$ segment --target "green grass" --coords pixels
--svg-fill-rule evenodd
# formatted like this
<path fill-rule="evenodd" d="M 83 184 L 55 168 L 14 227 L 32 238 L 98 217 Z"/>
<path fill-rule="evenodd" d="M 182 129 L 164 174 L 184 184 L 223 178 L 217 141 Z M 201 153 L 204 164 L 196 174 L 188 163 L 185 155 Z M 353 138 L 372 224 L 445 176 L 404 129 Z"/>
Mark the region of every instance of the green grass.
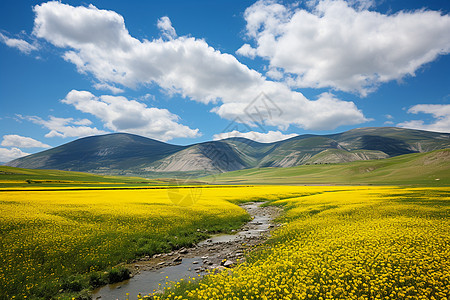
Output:
<path fill-rule="evenodd" d="M 27 169 L 4 166 L 0 166 L 0 188 L 31 188 L 76 187 L 120 187 L 159 186 L 165 186 L 178 183 L 178 181 L 171 179 L 149 179 L 138 177 L 112 176 L 96 175 L 87 173 L 55 170 Z"/>
<path fill-rule="evenodd" d="M 409 154 L 381 160 L 361 161 L 338 164 L 310 165 L 305 165 L 287 168 L 272 168 L 250 169 L 229 172 L 210 177 L 199 178 L 209 183 L 224 184 L 346 184 L 358 184 L 364 185 L 368 184 L 385 185 L 417 185 L 440 186 L 450 184 L 450 149 L 444 149 L 427 153 Z"/>

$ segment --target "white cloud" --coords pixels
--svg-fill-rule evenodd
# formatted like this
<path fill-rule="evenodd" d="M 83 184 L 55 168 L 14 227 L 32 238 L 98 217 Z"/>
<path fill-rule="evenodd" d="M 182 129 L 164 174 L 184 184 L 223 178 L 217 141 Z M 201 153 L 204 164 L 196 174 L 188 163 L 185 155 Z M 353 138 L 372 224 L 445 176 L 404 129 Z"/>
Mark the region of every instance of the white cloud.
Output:
<path fill-rule="evenodd" d="M 10 38 L 0 33 L 0 41 L 10 47 L 15 48 L 24 53 L 27 54 L 31 53 L 33 51 L 38 49 L 37 46 L 31 44 L 24 40 L 20 39 Z"/>
<path fill-rule="evenodd" d="M 159 19 L 157 23 L 157 27 L 162 31 L 163 35 L 169 39 L 173 39 L 177 37 L 176 31 L 172 25 L 171 20 L 166 16 L 164 16 Z"/>
<path fill-rule="evenodd" d="M 362 10 L 366 10 L 368 9 L 376 6 L 375 0 L 346 0 L 349 6 L 353 7 L 357 10 L 361 11 Z M 310 0 L 304 4 L 311 9 L 313 9 L 323 0 Z"/>
<path fill-rule="evenodd" d="M 272 66 L 266 73 L 267 76 L 273 79 L 277 80 L 281 80 L 284 76 L 283 71 L 277 68 L 273 68 Z"/>
<path fill-rule="evenodd" d="M 353 102 L 348 102 L 337 99 L 332 94 L 326 93 L 321 94 L 318 99 L 313 101 L 306 98 L 301 94 L 293 92 L 282 84 L 274 82 L 270 85 L 265 86 L 265 96 L 257 98 L 257 100 L 250 103 L 235 103 L 237 102 L 226 103 L 213 110 L 220 116 L 226 119 L 237 119 L 237 122 L 245 123 L 255 126 L 276 126 L 286 131 L 290 124 L 294 124 L 302 128 L 314 130 L 321 130 L 334 129 L 342 125 L 357 124 L 369 121 L 357 107 Z M 277 101 L 270 100 L 277 99 Z"/>
<path fill-rule="evenodd" d="M 89 126 L 92 124 L 92 123 L 93 122 L 88 119 L 81 119 L 79 120 L 75 120 L 72 122 L 74 125 Z"/>
<path fill-rule="evenodd" d="M 117 94 L 125 92 L 124 91 L 124 90 L 120 88 L 114 86 L 106 83 L 96 83 L 95 85 L 94 83 L 94 88 L 98 90 L 108 90 L 112 92 L 113 94 Z"/>
<path fill-rule="evenodd" d="M 34 30 L 35 35 L 46 40 L 56 46 L 69 49 L 63 55 L 66 60 L 76 65 L 79 72 L 93 75 L 100 83 L 117 84 L 133 88 L 141 84 L 145 85 L 155 83 L 169 93 L 176 93 L 202 103 L 217 103 L 217 107 L 213 110 L 223 118 L 232 119 L 239 117 L 242 122 L 255 125 L 245 109 L 260 92 L 264 92 L 285 112 L 282 117 L 278 115 L 268 120 L 267 124 L 284 128 L 292 124 L 308 129 L 330 129 L 342 125 L 356 124 L 368 121 L 352 102 L 346 102 L 330 96 L 322 96 L 317 100 L 311 101 L 298 92 L 290 90 L 284 83 L 269 81 L 261 74 L 240 63 L 234 56 L 220 52 L 211 47 L 203 40 L 190 37 L 177 37 L 167 40 L 158 39 L 150 41 L 146 40 L 140 41 L 131 36 L 125 26 L 123 17 L 113 11 L 101 10 L 91 5 L 87 7 L 75 7 L 57 2 L 49 2 L 33 7 L 36 14 Z M 169 19 L 162 18 L 158 24 L 161 29 L 170 30 Z M 110 123 L 112 118 L 107 118 L 110 128 L 122 127 Z M 102 97 L 98 102 L 105 102 Z M 151 133 L 145 129 L 146 134 Z"/>
<path fill-rule="evenodd" d="M 5 163 L 18 158 L 25 156 L 30 154 L 31 153 L 26 153 L 17 148 L 5 149 L 7 148 L 0 148 L 0 161 L 1 163 Z"/>
<path fill-rule="evenodd" d="M 406 121 L 398 124 L 399 127 L 439 132 L 450 132 L 450 104 L 419 104 L 412 107 L 408 110 L 408 113 L 416 114 L 420 113 L 431 114 L 435 120 L 431 123 L 427 124 L 422 120 L 416 120 Z"/>
<path fill-rule="evenodd" d="M 373 5 L 373 1 L 355 1 L 331 0 L 313 1 L 309 10 L 285 6 L 270 0 L 262 0 L 247 8 L 244 15 L 247 22 L 246 34 L 256 42 L 256 46 L 252 48 L 245 44 L 239 54 L 257 55 L 270 61 L 270 66 L 280 68 L 291 76 L 290 85 L 297 87 L 311 87 L 315 88 L 330 87 L 345 91 L 357 91 L 363 96 L 375 89 L 379 84 L 393 80 L 399 80 L 409 75 L 414 76 L 416 71 L 425 64 L 450 51 L 450 16 L 436 11 L 422 10 L 408 12 L 404 11 L 389 15 L 367 10 Z"/>
<path fill-rule="evenodd" d="M 179 119 L 177 115 L 171 113 L 166 109 L 160 109 L 152 107 L 148 107 L 143 103 L 120 96 L 114 96 L 104 95 L 97 97 L 87 91 L 83 91 L 71 90 L 62 102 L 73 106 L 77 109 L 85 113 L 89 113 L 97 117 L 103 122 L 105 127 L 111 130 L 137 134 L 165 141 L 180 137 L 196 137 L 200 135 L 198 129 L 192 129 L 184 125 L 178 123 Z"/>
<path fill-rule="evenodd" d="M 52 147 L 48 145 L 29 137 L 26 137 L 18 135 L 4 135 L 3 137 L 3 141 L 1 142 L 1 146 L 8 147 L 29 148 L 48 148 Z"/>
<path fill-rule="evenodd" d="M 255 141 L 265 143 L 269 143 L 278 141 L 283 140 L 297 136 L 297 134 L 284 134 L 279 131 L 269 131 L 266 133 L 257 132 L 253 131 L 243 133 L 236 130 L 232 130 L 234 131 L 216 134 L 213 137 L 214 140 L 218 140 L 236 137 L 241 137 L 249 139 Z"/>
<path fill-rule="evenodd" d="M 39 117 L 35 116 L 23 116 L 17 115 L 21 118 L 42 126 L 50 130 L 51 131 L 44 136 L 48 138 L 53 137 L 59 137 L 63 138 L 70 137 L 83 137 L 87 136 L 103 134 L 108 133 L 100 129 L 89 127 L 92 123 L 91 121 L 86 119 L 76 120 L 72 118 L 60 118 L 52 116 L 49 117 L 49 120 L 45 120 Z"/>
<path fill-rule="evenodd" d="M 253 58 L 256 56 L 256 49 L 252 48 L 249 44 L 245 44 L 239 48 L 236 52 L 236 54 L 248 57 Z"/>
<path fill-rule="evenodd" d="M 153 95 L 148 93 L 140 97 L 139 98 L 141 101 L 156 100 L 156 97 Z"/>

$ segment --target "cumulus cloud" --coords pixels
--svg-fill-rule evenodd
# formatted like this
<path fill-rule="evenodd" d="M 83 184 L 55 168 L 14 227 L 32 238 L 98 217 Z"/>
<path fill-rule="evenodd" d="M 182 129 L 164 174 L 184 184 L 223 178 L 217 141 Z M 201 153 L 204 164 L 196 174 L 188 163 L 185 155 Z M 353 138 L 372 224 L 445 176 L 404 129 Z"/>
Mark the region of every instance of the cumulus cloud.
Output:
<path fill-rule="evenodd" d="M 269 131 L 266 133 L 257 132 L 253 131 L 247 132 L 240 132 L 236 130 L 232 130 L 234 131 L 217 134 L 216 133 L 213 137 L 214 140 L 218 140 L 236 137 L 241 137 L 249 139 L 255 141 L 265 143 L 269 143 L 278 141 L 283 140 L 297 136 L 297 134 L 284 134 L 279 131 Z"/>
<path fill-rule="evenodd" d="M 265 58 L 270 62 L 270 66 L 283 69 L 291 78 L 287 81 L 291 86 L 316 88 L 329 87 L 344 91 L 358 92 L 364 96 L 375 89 L 379 84 L 394 80 L 399 80 L 407 76 L 413 76 L 421 66 L 434 60 L 440 55 L 448 54 L 450 50 L 450 16 L 436 11 L 420 10 L 409 12 L 403 11 L 393 14 L 384 14 L 367 10 L 373 5 L 373 1 L 356 1 L 330 0 L 313 1 L 308 10 L 283 5 L 271 0 L 260 0 L 245 10 L 246 33 L 256 44 L 253 48 L 247 44 L 238 50 L 240 54 Z"/>
<path fill-rule="evenodd" d="M 239 48 L 236 52 L 236 54 L 248 57 L 253 58 L 256 56 L 256 49 L 252 48 L 249 44 L 245 44 Z"/>
<path fill-rule="evenodd" d="M 5 163 L 18 158 L 25 156 L 30 155 L 30 153 L 26 153 L 17 148 L 5 149 L 7 148 L 0 148 L 0 163 Z"/>
<path fill-rule="evenodd" d="M 59 137 L 63 138 L 70 137 L 82 137 L 108 133 L 100 129 L 89 127 L 92 123 L 90 120 L 86 119 L 77 120 L 72 118 L 59 118 L 51 115 L 47 121 L 37 116 L 24 116 L 18 115 L 19 118 L 27 120 L 51 130 L 44 136 L 48 138 L 53 137 Z"/>
<path fill-rule="evenodd" d="M 148 107 L 143 103 L 120 96 L 103 95 L 98 97 L 87 91 L 82 91 L 72 90 L 62 101 L 62 102 L 73 106 L 80 111 L 94 115 L 103 122 L 105 127 L 111 130 L 137 134 L 165 141 L 180 137 L 196 137 L 200 135 L 198 129 L 192 129 L 184 125 L 178 123 L 179 119 L 177 115 L 171 113 L 166 109 L 161 109 L 152 107 Z"/>
<path fill-rule="evenodd" d="M 171 20 L 166 16 L 164 16 L 159 19 L 157 23 L 157 27 L 161 30 L 164 36 L 169 39 L 172 39 L 177 37 L 176 31 L 172 25 Z"/>
<path fill-rule="evenodd" d="M 38 49 L 36 45 L 31 44 L 24 40 L 20 39 L 10 38 L 1 33 L 0 34 L 0 41 L 7 45 L 8 46 L 14 48 L 16 48 L 23 53 L 28 54 L 32 52 L 33 51 Z"/>
<path fill-rule="evenodd" d="M 285 86 L 281 84 L 273 82 L 272 85 L 267 85 L 265 91 L 262 97 L 258 97 L 250 103 L 238 103 L 234 102 L 226 103 L 212 110 L 225 119 L 231 119 L 254 126 L 276 126 L 285 131 L 290 124 L 294 124 L 302 128 L 314 130 L 321 130 L 334 129 L 343 125 L 363 123 L 369 121 L 357 107 L 353 102 L 348 102 L 340 100 L 329 93 L 324 93 L 319 96 L 317 100 L 309 100 L 300 93 L 293 92 Z M 277 102 L 272 100 L 277 98 Z"/>
<path fill-rule="evenodd" d="M 353 103 L 340 100 L 334 97 L 324 96 L 312 101 L 299 92 L 293 91 L 283 83 L 267 80 L 263 75 L 241 63 L 233 56 L 216 50 L 208 45 L 204 40 L 186 36 L 176 37 L 169 19 L 164 17 L 159 20 L 158 27 L 168 33 L 171 38 L 167 40 L 159 39 L 141 41 L 131 36 L 125 26 L 123 17 L 115 12 L 106 10 L 101 10 L 91 5 L 87 7 L 75 7 L 57 2 L 48 2 L 34 7 L 35 14 L 34 35 L 44 39 L 56 46 L 67 49 L 63 55 L 64 59 L 76 65 L 79 72 L 93 75 L 99 82 L 107 84 L 117 84 L 133 88 L 141 84 L 157 84 L 168 93 L 176 93 L 202 103 L 217 103 L 213 111 L 225 118 L 239 117 L 242 122 L 254 124 L 252 117 L 243 111 L 260 92 L 264 92 L 286 112 L 283 116 L 274 117 L 267 123 L 284 128 L 292 124 L 309 129 L 330 129 L 342 125 L 358 124 L 367 121 L 363 114 Z M 109 128 L 120 128 L 108 118 Z M 100 102 L 105 102 L 107 98 L 100 98 Z"/>
<path fill-rule="evenodd" d="M 408 113 L 417 114 L 421 113 L 430 114 L 433 116 L 434 120 L 433 122 L 427 124 L 422 120 L 416 120 L 406 121 L 398 124 L 399 127 L 439 132 L 450 132 L 450 104 L 418 104 L 408 109 Z"/>
<path fill-rule="evenodd" d="M 41 142 L 29 137 L 26 137 L 18 135 L 3 135 L 3 140 L 0 145 L 6 147 L 30 148 L 50 148 L 51 146 Z"/>

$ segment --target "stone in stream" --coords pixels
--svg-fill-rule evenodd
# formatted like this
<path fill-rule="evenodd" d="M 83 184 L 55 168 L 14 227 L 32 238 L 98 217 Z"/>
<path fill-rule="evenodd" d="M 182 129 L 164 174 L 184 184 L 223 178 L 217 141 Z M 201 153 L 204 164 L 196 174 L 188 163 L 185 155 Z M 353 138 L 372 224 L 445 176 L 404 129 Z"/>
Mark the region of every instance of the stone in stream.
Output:
<path fill-rule="evenodd" d="M 187 249 L 183 248 L 178 252 L 181 254 L 187 254 L 189 251 Z"/>
<path fill-rule="evenodd" d="M 225 268 L 229 268 L 233 266 L 234 264 L 234 262 L 230 260 L 226 260 L 228 261 L 225 261 L 223 265 Z"/>
<path fill-rule="evenodd" d="M 173 261 L 174 262 L 181 262 L 182 260 L 181 256 L 176 257 Z"/>

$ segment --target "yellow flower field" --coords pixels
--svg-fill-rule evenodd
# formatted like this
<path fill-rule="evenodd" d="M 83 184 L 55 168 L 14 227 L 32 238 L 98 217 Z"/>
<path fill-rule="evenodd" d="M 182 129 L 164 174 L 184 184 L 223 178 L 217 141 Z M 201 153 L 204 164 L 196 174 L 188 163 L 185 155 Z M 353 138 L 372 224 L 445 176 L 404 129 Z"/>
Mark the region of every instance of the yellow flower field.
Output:
<path fill-rule="evenodd" d="M 144 255 L 150 255 L 189 245 L 206 237 L 205 230 L 209 232 L 229 231 L 237 228 L 249 219 L 244 210 L 228 201 L 235 202 L 270 198 L 275 199 L 295 196 L 299 188 L 289 187 L 205 187 L 207 188 L 124 190 L 88 190 L 71 191 L 56 188 L 52 191 L 38 191 L 0 192 L 0 299 L 44 298 L 49 298 L 57 293 L 68 294 L 86 288 L 89 284 L 88 274 L 103 271 L 119 263 Z M 85 277 L 77 277 L 80 273 Z"/>
<path fill-rule="evenodd" d="M 177 283 L 162 296 L 155 295 L 155 299 L 450 299 L 450 188 L 345 187 L 297 187 L 302 196 L 272 201 L 271 205 L 283 205 L 287 211 L 282 219 L 285 223 L 264 246 L 249 255 L 248 260 L 231 271 L 208 276 L 198 284 Z"/>

